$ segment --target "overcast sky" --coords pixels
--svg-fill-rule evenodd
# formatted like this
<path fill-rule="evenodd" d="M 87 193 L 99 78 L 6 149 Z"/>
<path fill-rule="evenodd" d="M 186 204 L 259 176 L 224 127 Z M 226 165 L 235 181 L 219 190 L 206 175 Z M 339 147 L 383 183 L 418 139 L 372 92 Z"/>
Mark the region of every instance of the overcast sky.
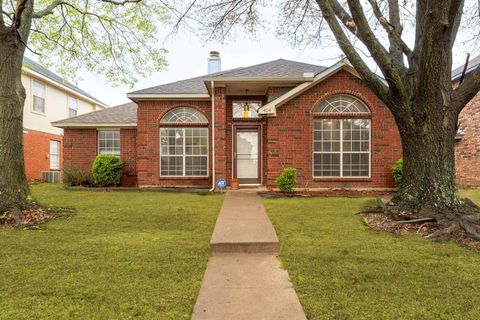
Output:
<path fill-rule="evenodd" d="M 133 89 L 128 86 L 113 87 L 104 77 L 83 72 L 79 74 L 78 86 L 108 105 L 113 106 L 130 101 L 126 96 L 127 92 L 197 76 L 207 74 L 207 60 L 209 52 L 213 50 L 219 51 L 222 63 L 222 70 L 261 63 L 281 58 L 326 66 L 330 66 L 339 60 L 342 56 L 341 51 L 334 42 L 324 43 L 322 47 L 303 49 L 289 47 L 284 40 L 277 39 L 273 30 L 265 30 L 255 41 L 248 36 L 236 37 L 235 41 L 231 41 L 227 44 L 220 44 L 216 42 L 205 42 L 191 33 L 183 32 L 159 45 L 168 50 L 167 60 L 169 65 L 165 71 L 155 73 L 144 79 L 140 79 Z M 466 51 L 462 50 L 456 50 L 454 57 L 454 66 L 463 63 Z"/>
<path fill-rule="evenodd" d="M 153 74 L 147 78 L 139 80 L 133 89 L 128 86 L 113 87 L 103 78 L 83 72 L 79 76 L 83 79 L 78 82 L 78 86 L 112 107 L 129 100 L 126 96 L 127 92 L 197 76 L 207 74 L 207 59 L 210 51 L 215 50 L 219 51 L 223 70 L 256 64 L 280 58 L 328 66 L 336 62 L 341 56 L 341 51 L 334 45 L 327 48 L 318 48 L 305 50 L 290 48 L 272 34 L 266 34 L 256 41 L 245 37 L 237 39 L 237 41 L 222 45 L 214 42 L 205 43 L 193 35 L 185 33 L 169 40 L 162 45 L 168 50 L 167 60 L 169 65 L 165 71 Z"/>

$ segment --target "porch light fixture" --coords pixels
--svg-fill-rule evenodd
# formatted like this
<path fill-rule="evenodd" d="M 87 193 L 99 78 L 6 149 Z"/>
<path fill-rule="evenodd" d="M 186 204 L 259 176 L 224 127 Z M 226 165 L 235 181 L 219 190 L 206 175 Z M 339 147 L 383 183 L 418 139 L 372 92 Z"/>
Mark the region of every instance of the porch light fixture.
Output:
<path fill-rule="evenodd" d="M 250 116 L 250 105 L 248 101 L 245 101 L 243 105 L 243 117 L 245 118 L 249 118 Z M 246 89 L 245 92 L 245 96 L 248 96 L 248 89 Z"/>

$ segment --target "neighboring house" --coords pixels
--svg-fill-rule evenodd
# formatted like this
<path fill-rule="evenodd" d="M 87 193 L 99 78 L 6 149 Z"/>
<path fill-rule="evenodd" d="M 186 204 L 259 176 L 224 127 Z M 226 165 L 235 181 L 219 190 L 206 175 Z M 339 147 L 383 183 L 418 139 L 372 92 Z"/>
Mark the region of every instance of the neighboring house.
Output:
<path fill-rule="evenodd" d="M 108 107 L 106 105 L 80 89 L 28 58 L 24 58 L 22 70 L 22 83 L 26 91 L 26 98 L 24 108 L 24 153 L 27 179 L 42 179 L 42 172 L 59 172 L 62 168 L 62 140 L 63 130 L 52 126 L 51 122 L 68 117 L 72 117 Z"/>
<path fill-rule="evenodd" d="M 465 107 L 459 115 L 458 128 L 456 139 L 456 168 L 457 184 L 461 187 L 480 187 L 480 93 L 478 93 Z M 459 85 L 458 84 L 464 69 L 464 65 L 452 70 L 452 80 L 455 86 Z M 480 55 L 469 61 L 466 71 L 466 75 L 471 72 L 480 65 Z"/>
<path fill-rule="evenodd" d="M 297 168 L 298 187 L 312 189 L 329 188 L 386 189 L 393 187 L 391 167 L 401 156 L 400 138 L 393 116 L 385 106 L 369 89 L 352 66 L 343 60 L 328 68 L 316 65 L 281 59 L 253 66 L 221 71 L 218 52 L 212 52 L 209 59 L 209 74 L 133 92 L 127 96 L 135 102 L 55 122 L 54 126 L 64 129 L 64 165 L 89 170 L 97 154 L 111 154 L 119 156 L 125 163 L 122 185 L 137 185 L 141 187 L 212 187 L 220 177 L 230 182 L 233 177 L 239 179 L 241 185 L 260 185 L 275 188 L 275 179 L 285 167 Z"/>

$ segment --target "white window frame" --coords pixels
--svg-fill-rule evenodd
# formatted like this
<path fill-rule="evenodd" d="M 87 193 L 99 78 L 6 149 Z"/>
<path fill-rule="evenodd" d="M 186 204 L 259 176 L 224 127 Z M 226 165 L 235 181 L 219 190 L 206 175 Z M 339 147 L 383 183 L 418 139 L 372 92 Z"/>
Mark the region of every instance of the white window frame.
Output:
<path fill-rule="evenodd" d="M 232 118 L 235 119 L 261 119 L 260 113 L 259 115 L 257 111 L 258 116 L 256 117 L 247 117 L 249 118 L 243 117 L 235 117 L 233 107 L 235 103 L 258 103 L 260 106 L 261 109 L 262 105 L 262 101 L 260 100 L 251 100 L 245 99 L 247 100 L 236 100 L 232 101 L 232 107 L 231 105 L 232 114 Z"/>
<path fill-rule="evenodd" d="M 314 117 L 312 125 L 312 177 L 316 179 L 371 179 L 371 162 L 372 152 L 371 148 L 372 140 L 371 138 L 372 134 L 372 122 L 371 118 L 354 118 L 334 117 L 330 118 L 324 117 Z M 343 154 L 344 156 L 343 147 L 343 120 L 370 120 L 369 137 L 369 151 L 349 152 L 345 152 L 345 154 L 364 154 L 368 153 L 369 162 L 368 169 L 368 176 L 343 176 Z M 340 120 L 340 152 L 335 152 L 315 151 L 315 131 L 320 131 L 315 129 L 315 120 L 327 120 Z M 340 176 L 319 176 L 315 175 L 315 154 L 339 154 L 340 162 Z"/>
<path fill-rule="evenodd" d="M 171 178 L 208 178 L 210 175 L 210 137 L 209 128 L 206 126 L 166 126 L 159 128 L 159 176 L 166 179 Z M 185 129 L 189 128 L 201 128 L 206 129 L 207 133 L 207 155 L 206 153 L 207 161 L 207 175 L 185 175 L 186 170 L 186 160 L 185 162 L 186 157 L 191 156 L 195 157 L 200 155 L 186 155 L 185 130 Z M 162 175 L 162 162 L 161 160 L 162 156 L 161 133 L 161 129 L 182 129 L 183 133 L 183 150 L 182 154 L 183 160 L 183 166 L 182 170 L 184 175 Z M 173 155 L 164 155 L 167 157 Z M 199 156 L 204 156 L 203 154 Z"/>
<path fill-rule="evenodd" d="M 31 108 L 31 112 L 42 115 L 46 115 L 46 96 L 47 86 L 43 82 L 33 79 L 32 80 L 32 95 Z M 34 101 L 36 96 L 37 97 L 43 99 L 44 104 L 43 107 L 43 112 L 41 111 L 35 110 L 35 106 Z M 43 87 L 42 94 L 43 92 L 43 96 L 37 96 L 35 93 L 35 86 L 37 85 Z"/>
<path fill-rule="evenodd" d="M 56 140 L 50 140 L 49 145 L 49 164 L 50 170 L 60 170 L 60 159 L 61 149 L 61 145 L 60 141 Z M 58 144 L 57 145 L 57 151 L 58 153 L 56 154 L 57 158 L 57 166 L 52 166 L 52 155 L 56 155 L 52 153 L 52 143 Z"/>
<path fill-rule="evenodd" d="M 78 99 L 75 97 L 69 95 L 68 97 L 67 95 L 68 108 L 69 114 L 69 118 L 74 117 L 78 115 Z M 75 111 L 75 115 L 73 117 L 71 114 L 71 110 Z M 75 104 L 73 105 L 70 103 L 73 101 L 75 101 Z"/>
<path fill-rule="evenodd" d="M 101 128 L 97 129 L 97 155 L 111 155 L 119 157 L 121 157 L 121 136 L 120 129 L 99 129 Z M 100 151 L 100 132 L 102 132 L 103 131 L 109 131 L 118 132 L 119 136 L 119 151 L 118 155 L 116 154 L 101 154 Z"/>

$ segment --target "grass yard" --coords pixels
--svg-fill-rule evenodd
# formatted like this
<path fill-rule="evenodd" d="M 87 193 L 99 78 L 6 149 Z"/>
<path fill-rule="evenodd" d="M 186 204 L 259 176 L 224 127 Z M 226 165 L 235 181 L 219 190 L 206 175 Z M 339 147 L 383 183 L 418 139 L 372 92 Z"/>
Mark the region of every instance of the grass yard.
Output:
<path fill-rule="evenodd" d="M 56 219 L 47 223 L 43 230 L 15 230 L 9 227 L 0 227 L 0 319 L 154 319 L 189 319 L 195 302 L 210 253 L 208 244 L 223 197 L 219 195 L 200 195 L 183 193 L 66 191 L 59 185 L 40 184 L 31 186 L 33 194 L 42 204 L 74 207 L 77 211 L 73 217 Z"/>
<path fill-rule="evenodd" d="M 466 189 L 464 190 L 460 190 L 460 194 L 462 197 L 466 197 L 469 198 L 477 204 L 480 205 L 480 189 Z"/>
<path fill-rule="evenodd" d="M 360 216 L 355 214 L 361 210 L 376 205 L 373 198 L 281 198 L 263 200 L 272 221 L 280 238 L 281 246 L 280 260 L 289 273 L 308 319 L 436 319 L 480 319 L 480 254 L 451 243 L 434 242 L 417 236 L 395 236 L 385 233 L 373 231 L 364 225 Z"/>

